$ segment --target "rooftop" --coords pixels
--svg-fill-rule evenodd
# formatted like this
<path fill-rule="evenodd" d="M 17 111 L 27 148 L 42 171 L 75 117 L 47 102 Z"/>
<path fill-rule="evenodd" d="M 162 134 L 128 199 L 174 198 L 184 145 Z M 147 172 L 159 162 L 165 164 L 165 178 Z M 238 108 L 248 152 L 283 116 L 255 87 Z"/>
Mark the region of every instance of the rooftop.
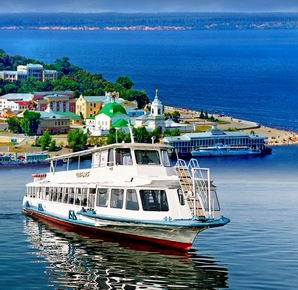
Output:
<path fill-rule="evenodd" d="M 12 93 L 4 95 L 0 98 L 2 98 L 13 101 L 15 100 L 15 101 L 19 100 L 17 101 L 27 101 L 32 100 L 33 96 L 33 94 L 29 93 Z"/>
<path fill-rule="evenodd" d="M 104 114 L 111 118 L 117 114 L 122 114 L 127 115 L 125 108 L 116 102 L 111 102 L 109 103 L 108 103 L 101 109 L 100 114 Z"/>
<path fill-rule="evenodd" d="M 191 139 L 210 138 L 227 138 L 231 137 L 235 138 L 244 137 L 248 137 L 253 139 L 256 138 L 267 138 L 264 136 L 257 135 L 242 133 L 244 132 L 229 132 L 225 131 L 224 134 L 212 134 L 212 132 L 193 133 L 189 133 L 181 135 L 182 136 L 169 137 L 165 137 L 164 140 L 173 142 L 174 141 L 190 141 Z"/>
<path fill-rule="evenodd" d="M 167 149 L 173 147 L 168 145 L 162 144 L 140 143 L 116 143 L 114 144 L 108 145 L 100 147 L 94 147 L 94 148 L 82 151 L 64 155 L 56 156 L 52 158 L 48 159 L 49 160 L 58 160 L 70 158 L 87 155 L 94 154 L 92 153 L 98 152 L 109 149 L 110 148 L 122 148 L 143 149 L 149 149 L 147 150 L 154 149 L 163 148 Z"/>
<path fill-rule="evenodd" d="M 43 65 L 39 64 L 35 64 L 29 63 L 28 65 L 27 63 L 27 68 L 43 68 Z"/>
<path fill-rule="evenodd" d="M 15 101 L 15 103 L 20 104 L 18 105 L 25 106 L 31 104 L 31 102 L 29 101 Z"/>
<path fill-rule="evenodd" d="M 88 102 L 100 103 L 104 103 L 107 99 L 109 97 L 105 96 L 83 96 L 84 99 Z"/>
<path fill-rule="evenodd" d="M 47 91 L 39 92 L 35 92 L 34 95 L 53 95 L 57 94 L 60 95 L 69 94 L 73 94 L 73 91 L 67 90 L 65 91 Z"/>

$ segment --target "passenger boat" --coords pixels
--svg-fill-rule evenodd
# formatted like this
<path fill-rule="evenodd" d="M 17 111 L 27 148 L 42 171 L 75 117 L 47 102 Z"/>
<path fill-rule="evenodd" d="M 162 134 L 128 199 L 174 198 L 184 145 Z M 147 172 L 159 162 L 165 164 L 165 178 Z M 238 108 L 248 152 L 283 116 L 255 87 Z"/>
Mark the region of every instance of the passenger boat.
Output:
<path fill-rule="evenodd" d="M 213 157 L 230 156 L 237 156 L 254 155 L 258 155 L 262 154 L 262 150 L 249 147 L 250 146 L 232 146 L 222 145 L 218 145 L 216 146 L 212 146 L 199 148 L 195 150 L 192 150 L 191 153 L 192 157 L 210 157 L 215 156 Z"/>
<path fill-rule="evenodd" d="M 23 201 L 23 210 L 25 214 L 56 223 L 68 227 L 77 232 L 101 234 L 107 234 L 116 238 L 149 243 L 162 247 L 179 249 L 185 251 L 191 248 L 193 242 L 198 233 L 208 228 L 219 227 L 229 223 L 229 219 L 221 215 L 215 187 L 211 182 L 209 169 L 200 167 L 197 161 L 193 159 L 188 164 L 183 160 L 178 160 L 176 165 L 171 164 L 168 153 L 170 146 L 159 144 L 142 144 L 133 142 L 110 145 L 52 158 L 50 160 L 50 169 L 48 173 L 38 174 L 33 174 L 33 182 L 27 184 L 27 189 Z M 92 155 L 92 160 L 90 168 L 80 169 L 80 160 L 87 155 Z M 60 159 L 67 161 L 66 170 L 62 171 L 56 171 L 55 164 Z M 71 158 L 77 158 L 79 167 L 71 170 L 69 164 Z"/>

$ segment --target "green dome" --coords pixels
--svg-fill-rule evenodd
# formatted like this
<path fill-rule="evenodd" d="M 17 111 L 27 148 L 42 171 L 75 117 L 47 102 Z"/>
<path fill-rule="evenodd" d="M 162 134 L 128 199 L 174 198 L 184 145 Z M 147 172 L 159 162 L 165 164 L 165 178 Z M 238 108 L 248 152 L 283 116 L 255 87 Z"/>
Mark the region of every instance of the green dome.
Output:
<path fill-rule="evenodd" d="M 119 104 L 115 102 L 109 102 L 111 103 L 107 103 L 101 110 L 100 113 L 102 113 L 110 117 L 111 118 L 117 114 L 118 113 L 124 114 L 127 115 L 127 113 L 124 107 Z"/>

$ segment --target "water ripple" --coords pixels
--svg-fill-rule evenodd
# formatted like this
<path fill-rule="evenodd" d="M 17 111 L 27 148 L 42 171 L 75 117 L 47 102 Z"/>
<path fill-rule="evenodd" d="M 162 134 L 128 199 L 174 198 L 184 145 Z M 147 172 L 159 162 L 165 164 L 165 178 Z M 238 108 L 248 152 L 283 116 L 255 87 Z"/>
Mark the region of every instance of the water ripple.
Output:
<path fill-rule="evenodd" d="M 187 255 L 176 255 L 164 254 L 157 250 L 153 251 L 149 248 L 145 250 L 137 250 L 130 247 L 109 241 L 85 238 L 74 233 L 63 231 L 59 228 L 29 218 L 25 218 L 24 229 L 33 250 L 35 261 L 46 260 L 47 264 L 45 272 L 50 283 L 62 289 L 100 289 L 172 289 L 176 288 L 195 289 L 202 287 L 209 289 L 227 288 L 228 271 L 226 267 L 218 265 L 213 257 L 201 256 L 195 251 Z"/>

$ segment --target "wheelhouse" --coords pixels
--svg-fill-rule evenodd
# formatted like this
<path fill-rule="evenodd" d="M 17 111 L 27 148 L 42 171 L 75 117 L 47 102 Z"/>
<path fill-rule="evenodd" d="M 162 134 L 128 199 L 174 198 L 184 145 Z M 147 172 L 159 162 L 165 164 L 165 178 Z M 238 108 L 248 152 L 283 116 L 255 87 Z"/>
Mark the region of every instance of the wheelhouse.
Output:
<path fill-rule="evenodd" d="M 132 143 L 134 144 L 121 143 L 123 144 L 115 144 L 111 145 L 84 151 L 63 156 L 63 160 L 67 162 L 67 170 L 69 170 L 69 163 L 72 158 L 77 158 L 78 162 L 78 170 L 80 167 L 80 161 L 82 156 L 92 155 L 92 159 L 91 168 L 105 167 L 118 166 L 155 166 L 168 167 L 172 166 L 169 155 L 170 156 L 172 147 L 166 145 L 144 144 Z M 62 158 L 58 156 L 50 159 L 51 163 L 51 171 L 54 171 L 56 162 Z"/>

